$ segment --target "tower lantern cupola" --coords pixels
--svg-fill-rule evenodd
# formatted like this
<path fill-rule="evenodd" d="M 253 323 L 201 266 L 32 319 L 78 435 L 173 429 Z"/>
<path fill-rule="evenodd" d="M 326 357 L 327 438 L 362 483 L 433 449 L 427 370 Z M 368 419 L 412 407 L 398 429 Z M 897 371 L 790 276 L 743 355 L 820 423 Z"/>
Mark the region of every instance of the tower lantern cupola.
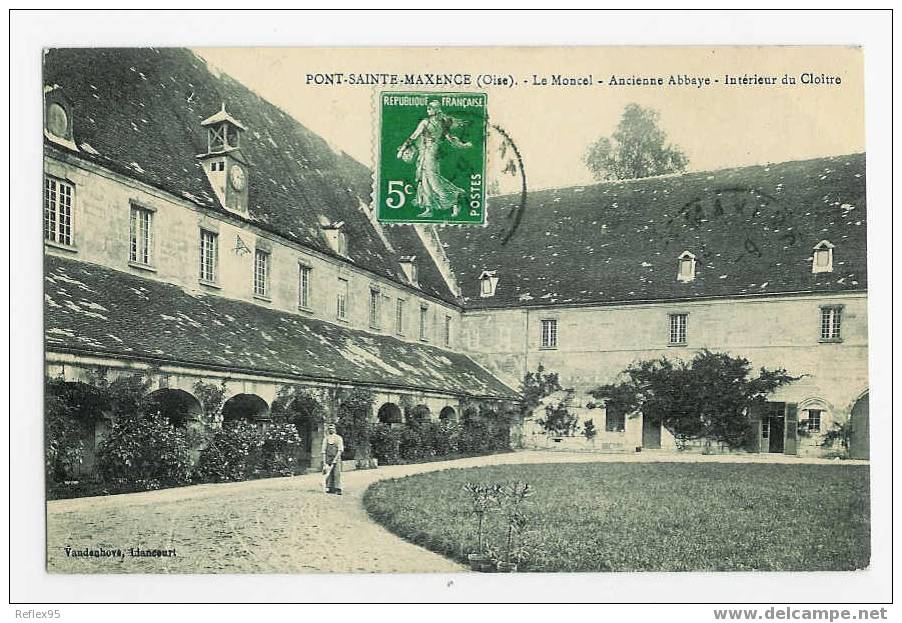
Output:
<path fill-rule="evenodd" d="M 226 111 L 224 102 L 221 110 L 201 122 L 201 126 L 207 128 L 208 134 L 208 153 L 219 153 L 240 148 L 240 133 L 246 130 L 245 126 Z"/>
<path fill-rule="evenodd" d="M 247 129 L 240 121 L 227 112 L 224 103 L 221 110 L 201 122 L 201 126 L 207 130 L 207 152 L 198 156 L 201 161 L 210 184 L 222 206 L 230 210 L 246 216 L 248 201 L 248 163 L 241 152 L 241 133 Z"/>

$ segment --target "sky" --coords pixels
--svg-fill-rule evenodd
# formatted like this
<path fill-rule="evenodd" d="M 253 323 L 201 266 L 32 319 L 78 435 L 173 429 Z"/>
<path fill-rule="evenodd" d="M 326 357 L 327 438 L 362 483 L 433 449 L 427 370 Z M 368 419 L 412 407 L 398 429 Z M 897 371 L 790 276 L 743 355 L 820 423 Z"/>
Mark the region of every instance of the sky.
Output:
<path fill-rule="evenodd" d="M 529 185 L 532 189 L 591 184 L 593 180 L 581 159 L 590 143 L 613 132 L 626 105 L 633 102 L 660 112 L 660 126 L 689 159 L 689 170 L 700 171 L 859 152 L 864 151 L 862 50 L 850 47 L 597 47 L 511 48 L 207 48 L 194 50 L 212 66 L 238 80 L 327 140 L 333 146 L 372 168 L 376 128 L 375 103 L 378 90 L 473 90 L 487 93 L 490 120 L 504 128 L 521 151 Z M 360 73 L 461 73 L 513 77 L 514 86 L 458 87 L 392 87 L 308 84 L 307 74 Z M 725 75 L 799 76 L 807 72 L 840 77 L 841 85 L 724 86 Z M 609 86 L 610 78 L 614 76 L 707 77 L 721 82 L 707 86 Z M 555 75 L 592 78 L 592 86 L 533 86 L 534 77 L 551 79 Z M 498 175 L 489 164 L 489 177 L 500 179 L 503 191 L 514 190 L 518 181 Z"/>

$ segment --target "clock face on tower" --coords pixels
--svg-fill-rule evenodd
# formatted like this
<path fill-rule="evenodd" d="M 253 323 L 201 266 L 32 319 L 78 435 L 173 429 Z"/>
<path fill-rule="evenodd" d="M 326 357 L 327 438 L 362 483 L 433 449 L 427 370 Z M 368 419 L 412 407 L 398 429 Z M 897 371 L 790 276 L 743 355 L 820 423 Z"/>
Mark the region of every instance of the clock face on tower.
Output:
<path fill-rule="evenodd" d="M 232 186 L 236 191 L 243 191 L 246 184 L 246 178 L 244 170 L 241 166 L 236 164 L 231 167 L 229 173 L 229 179 Z"/>

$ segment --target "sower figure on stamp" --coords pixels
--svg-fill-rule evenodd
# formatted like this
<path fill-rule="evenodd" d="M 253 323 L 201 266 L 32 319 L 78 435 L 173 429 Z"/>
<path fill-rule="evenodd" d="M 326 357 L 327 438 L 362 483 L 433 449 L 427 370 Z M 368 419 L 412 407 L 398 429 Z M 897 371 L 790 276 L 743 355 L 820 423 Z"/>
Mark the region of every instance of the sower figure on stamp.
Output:
<path fill-rule="evenodd" d="M 341 473 L 341 457 L 344 450 L 344 446 L 342 436 L 338 435 L 334 424 L 327 425 L 327 433 L 323 439 L 322 445 L 323 467 L 323 486 L 326 493 L 342 494 Z"/>
<path fill-rule="evenodd" d="M 438 101 L 432 100 L 427 105 L 427 117 L 419 122 L 417 127 L 408 139 L 398 148 L 397 157 L 408 163 L 416 153 L 416 170 L 417 192 L 413 203 L 424 210 L 419 216 L 431 216 L 433 210 L 452 210 L 452 216 L 457 216 L 459 211 L 458 197 L 466 192 L 441 175 L 439 164 L 439 148 L 443 138 L 454 147 L 463 148 L 471 147 L 471 142 L 464 142 L 449 133 L 464 122 L 442 113 Z"/>

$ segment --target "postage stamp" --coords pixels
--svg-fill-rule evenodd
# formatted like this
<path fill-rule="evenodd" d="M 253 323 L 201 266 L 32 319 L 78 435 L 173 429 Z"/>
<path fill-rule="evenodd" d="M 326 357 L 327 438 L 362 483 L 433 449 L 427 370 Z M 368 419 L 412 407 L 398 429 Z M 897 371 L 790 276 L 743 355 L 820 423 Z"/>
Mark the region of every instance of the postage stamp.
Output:
<path fill-rule="evenodd" d="M 485 181 L 487 120 L 486 93 L 416 92 L 382 92 L 379 97 L 379 123 L 378 128 L 379 156 L 375 172 L 377 217 L 382 223 L 484 224 L 486 217 L 486 185 Z"/>

